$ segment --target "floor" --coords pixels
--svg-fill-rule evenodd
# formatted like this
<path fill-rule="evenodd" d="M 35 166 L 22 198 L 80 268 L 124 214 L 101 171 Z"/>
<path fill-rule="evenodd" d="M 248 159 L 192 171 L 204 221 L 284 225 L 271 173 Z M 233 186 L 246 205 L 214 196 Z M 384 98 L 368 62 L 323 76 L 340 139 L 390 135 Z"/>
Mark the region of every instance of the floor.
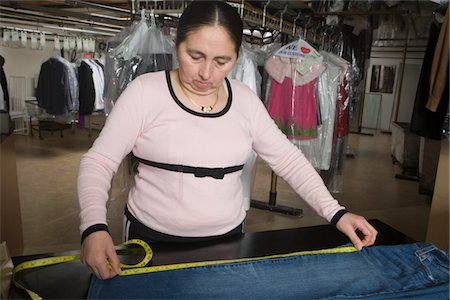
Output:
<path fill-rule="evenodd" d="M 16 147 L 19 190 L 22 214 L 24 237 L 24 253 L 16 253 L 12 255 L 43 253 L 79 249 L 78 210 L 76 191 L 76 176 L 81 155 L 87 151 L 98 133 L 89 136 L 88 131 L 84 129 L 77 129 L 73 131 L 65 130 L 63 138 L 57 133 L 44 132 L 42 141 L 38 136 L 16 135 Z M 362 215 L 369 219 L 377 218 L 416 240 L 421 241 L 425 239 L 430 208 L 430 196 L 418 194 L 418 182 L 396 179 L 394 175 L 401 171 L 399 166 L 392 163 L 390 152 L 390 134 L 377 133 L 373 136 L 350 134 L 347 138 L 347 152 L 353 156 L 345 158 L 342 180 L 342 189 L 333 195 L 349 210 Z M 260 231 L 325 224 L 326 221 L 317 216 L 292 190 L 282 179 L 278 179 L 277 188 L 277 204 L 303 209 L 303 216 L 291 216 L 259 209 L 251 208 L 248 212 L 244 227 L 247 232 Z M 109 220 L 112 236 L 117 244 L 121 239 L 122 214 L 128 183 L 125 168 L 121 168 L 113 180 L 113 187 L 109 204 Z M 268 202 L 271 180 L 271 172 L 265 162 L 257 160 L 255 181 L 252 192 L 252 199 Z"/>

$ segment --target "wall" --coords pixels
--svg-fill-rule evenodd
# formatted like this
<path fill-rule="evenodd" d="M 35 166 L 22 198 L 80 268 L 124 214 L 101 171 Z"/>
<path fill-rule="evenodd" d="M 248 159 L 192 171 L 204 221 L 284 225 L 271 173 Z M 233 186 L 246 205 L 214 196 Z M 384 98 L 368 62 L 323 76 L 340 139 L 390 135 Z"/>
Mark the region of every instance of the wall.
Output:
<path fill-rule="evenodd" d="M 28 43 L 27 48 L 20 48 L 6 47 L 2 46 L 2 42 L 0 39 L 0 53 L 5 59 L 4 70 L 7 78 L 10 76 L 25 76 L 27 81 L 26 94 L 27 97 L 35 95 L 34 89 L 35 87 L 35 77 L 37 85 L 37 80 L 40 70 L 41 64 L 52 56 L 53 52 L 53 41 L 46 41 L 46 48 L 42 50 L 32 50 L 30 47 L 30 43 Z"/>
<path fill-rule="evenodd" d="M 425 49 L 424 45 L 413 45 L 407 47 L 405 55 L 405 69 L 403 75 L 403 80 L 401 77 L 402 73 L 403 55 L 404 48 L 400 47 L 373 47 L 370 59 L 365 90 L 366 94 L 370 96 L 375 95 L 381 96 L 381 104 L 378 112 L 379 116 L 371 116 L 374 120 L 378 120 L 378 124 L 377 128 L 387 132 L 391 131 L 392 122 L 396 121 L 409 123 L 411 119 L 419 77 Z M 392 85 L 394 89 L 392 93 L 370 92 L 372 69 L 373 65 L 395 66 L 395 79 Z M 363 118 L 362 124 L 370 123 L 370 120 Z M 366 110 L 366 102 L 364 107 Z"/>

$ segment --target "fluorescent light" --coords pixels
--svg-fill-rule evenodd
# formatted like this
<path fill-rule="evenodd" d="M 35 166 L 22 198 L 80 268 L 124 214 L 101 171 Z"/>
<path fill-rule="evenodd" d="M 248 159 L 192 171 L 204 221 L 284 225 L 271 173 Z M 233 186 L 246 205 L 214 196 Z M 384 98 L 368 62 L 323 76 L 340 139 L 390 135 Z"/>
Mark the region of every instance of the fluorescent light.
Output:
<path fill-rule="evenodd" d="M 111 33 L 96 31 L 84 29 L 76 28 L 62 27 L 44 24 L 40 25 L 45 28 L 55 29 L 59 30 L 68 31 L 82 32 L 85 33 L 98 34 L 110 36 L 114 36 L 116 34 L 112 33 Z M 121 30 L 117 30 L 114 32 L 118 32 Z M 113 30 L 112 28 L 111 30 Z"/>
<path fill-rule="evenodd" d="M 99 17 L 104 18 L 115 20 L 122 21 L 128 21 L 132 19 L 129 17 L 118 17 L 107 15 L 95 13 L 90 13 L 91 16 Z"/>

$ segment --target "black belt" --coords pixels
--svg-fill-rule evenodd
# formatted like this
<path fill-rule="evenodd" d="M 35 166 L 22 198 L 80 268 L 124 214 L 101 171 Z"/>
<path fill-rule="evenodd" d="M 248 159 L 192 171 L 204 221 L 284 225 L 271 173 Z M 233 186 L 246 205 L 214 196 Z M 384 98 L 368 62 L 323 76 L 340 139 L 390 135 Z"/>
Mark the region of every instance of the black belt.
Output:
<path fill-rule="evenodd" d="M 216 179 L 223 179 L 225 174 L 232 173 L 237 171 L 242 170 L 244 165 L 240 165 L 223 168 L 216 168 L 196 167 L 180 165 L 161 163 L 150 161 L 137 157 L 136 158 L 139 162 L 150 166 L 167 170 L 171 171 L 194 174 L 195 177 L 212 177 Z"/>

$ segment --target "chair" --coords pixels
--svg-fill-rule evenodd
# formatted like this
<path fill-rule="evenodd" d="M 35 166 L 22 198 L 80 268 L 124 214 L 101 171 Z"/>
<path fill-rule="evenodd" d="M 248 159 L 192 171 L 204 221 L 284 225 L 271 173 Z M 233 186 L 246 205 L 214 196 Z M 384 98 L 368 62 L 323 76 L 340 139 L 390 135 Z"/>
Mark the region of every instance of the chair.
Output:
<path fill-rule="evenodd" d="M 73 134 L 75 123 L 75 114 L 72 114 L 65 116 L 58 117 L 47 114 L 44 109 L 40 108 L 36 99 L 36 97 L 29 97 L 25 100 L 28 118 L 30 134 L 33 138 L 34 134 L 34 129 L 38 131 L 39 138 L 43 140 L 42 131 L 49 131 L 52 135 L 54 131 L 59 131 L 61 139 L 63 136 L 63 130 L 67 129 L 71 129 Z"/>
<path fill-rule="evenodd" d="M 26 78 L 23 76 L 8 76 L 9 102 L 9 111 L 10 117 L 14 125 L 14 129 L 13 132 L 17 134 L 22 134 L 29 135 L 28 120 L 27 109 L 25 104 L 26 92 Z"/>

